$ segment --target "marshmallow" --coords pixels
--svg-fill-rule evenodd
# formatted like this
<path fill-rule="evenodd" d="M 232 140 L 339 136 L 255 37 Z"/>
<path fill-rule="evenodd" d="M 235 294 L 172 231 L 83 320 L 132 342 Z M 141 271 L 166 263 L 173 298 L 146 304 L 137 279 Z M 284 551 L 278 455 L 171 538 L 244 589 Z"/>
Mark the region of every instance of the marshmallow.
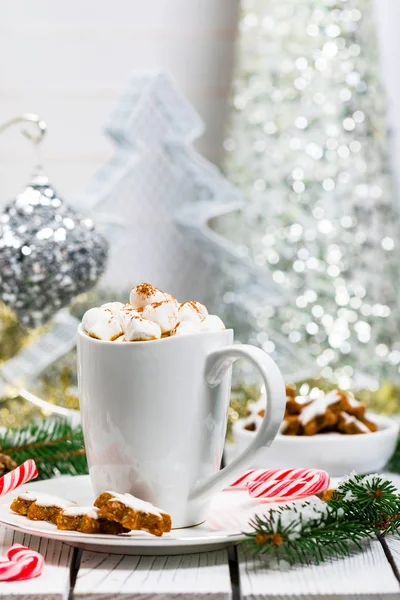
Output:
<path fill-rule="evenodd" d="M 119 313 L 120 311 L 123 307 L 124 306 L 122 302 L 114 301 L 116 302 L 110 302 L 103 304 L 100 308 L 106 309 L 110 309 L 117 318 L 118 318 Z"/>
<path fill-rule="evenodd" d="M 197 333 L 201 331 L 201 327 L 200 320 L 198 323 L 190 321 L 180 321 L 171 332 L 171 336 L 180 335 L 184 335 L 188 334 Z"/>
<path fill-rule="evenodd" d="M 225 326 L 222 320 L 216 315 L 209 315 L 202 321 L 201 326 L 201 330 L 204 331 L 220 331 L 225 329 Z"/>
<path fill-rule="evenodd" d="M 156 302 L 161 302 L 166 300 L 168 295 L 156 288 L 150 284 L 146 283 L 142 283 L 135 286 L 132 290 L 130 294 L 130 303 L 133 308 L 140 308 L 144 307 L 149 304 Z"/>
<path fill-rule="evenodd" d="M 130 301 L 126 304 L 119 302 L 108 302 L 99 307 L 88 310 L 83 317 L 82 326 L 88 335 L 101 340 L 108 340 L 122 342 L 156 340 L 166 334 L 173 336 L 208 331 L 220 331 L 226 328 L 218 316 L 209 314 L 205 305 L 197 301 L 187 301 L 180 304 L 175 297 L 158 289 L 147 283 L 141 283 L 134 287 L 130 294 Z"/>
<path fill-rule="evenodd" d="M 179 303 L 176 298 L 172 295 L 167 293 L 164 293 L 165 298 L 171 302 L 175 304 L 176 308 L 178 309 L 180 304 Z"/>
<path fill-rule="evenodd" d="M 141 314 L 138 310 L 133 308 L 128 302 L 127 304 L 123 305 L 120 310 L 117 316 L 123 331 L 125 332 L 127 328 L 128 324 L 133 316 L 141 316 Z"/>
<path fill-rule="evenodd" d="M 151 321 L 143 318 L 140 316 L 132 315 L 128 323 L 126 328 L 125 335 L 126 340 L 131 341 L 140 341 L 155 340 L 161 338 L 161 330 L 158 324 Z"/>
<path fill-rule="evenodd" d="M 204 305 L 199 302 L 195 301 L 187 301 L 179 305 L 178 311 L 178 315 L 179 321 L 188 321 L 192 322 L 199 323 L 205 319 L 208 315 L 208 310 Z"/>
<path fill-rule="evenodd" d="M 83 315 L 82 324 L 85 331 L 89 336 L 97 339 L 104 340 L 113 341 L 123 334 L 123 331 L 119 321 L 113 313 L 111 309 L 102 307 L 96 307 L 89 310 Z"/>
<path fill-rule="evenodd" d="M 159 325 L 162 333 L 168 333 L 175 327 L 178 322 L 178 310 L 176 305 L 171 299 L 158 302 L 154 302 L 145 306 L 142 313 L 143 319 L 148 319 Z"/>

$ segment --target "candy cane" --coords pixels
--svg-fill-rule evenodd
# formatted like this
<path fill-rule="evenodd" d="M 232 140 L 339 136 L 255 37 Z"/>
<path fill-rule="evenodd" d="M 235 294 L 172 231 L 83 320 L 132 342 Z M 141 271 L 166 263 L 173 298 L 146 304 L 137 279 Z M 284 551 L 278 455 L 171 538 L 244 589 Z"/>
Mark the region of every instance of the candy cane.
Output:
<path fill-rule="evenodd" d="M 29 459 L 21 465 L 0 478 L 0 496 L 4 495 L 17 488 L 17 487 L 38 476 L 38 471 L 35 463 L 33 459 Z"/>
<path fill-rule="evenodd" d="M 10 581 L 28 579 L 39 576 L 42 572 L 44 565 L 44 559 L 42 555 L 30 549 L 19 544 L 15 544 L 8 550 L 7 555 L 8 561 L 0 562 L 0 581 Z"/>
<path fill-rule="evenodd" d="M 306 478 L 275 480 L 270 479 L 265 481 L 257 481 L 248 484 L 248 491 L 253 498 L 269 499 L 276 501 L 281 500 L 287 500 L 302 499 L 328 489 L 330 481 L 329 476 L 325 471 L 315 471 L 313 475 Z"/>
<path fill-rule="evenodd" d="M 314 476 L 318 471 L 314 469 L 274 469 L 266 470 L 254 469 L 248 471 L 232 483 L 228 488 L 241 489 L 247 489 L 248 485 L 257 482 L 271 480 L 275 481 L 288 480 L 303 479 L 308 480 Z"/>

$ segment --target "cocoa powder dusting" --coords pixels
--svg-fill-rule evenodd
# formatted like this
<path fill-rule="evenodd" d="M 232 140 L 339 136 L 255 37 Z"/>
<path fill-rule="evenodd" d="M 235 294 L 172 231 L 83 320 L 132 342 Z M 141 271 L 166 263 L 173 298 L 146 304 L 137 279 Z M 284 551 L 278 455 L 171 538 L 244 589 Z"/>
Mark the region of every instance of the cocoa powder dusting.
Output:
<path fill-rule="evenodd" d="M 150 284 L 146 283 L 141 283 L 136 286 L 136 290 L 137 294 L 143 296 L 144 298 L 148 298 L 156 292 L 157 290 L 155 287 Z"/>
<path fill-rule="evenodd" d="M 180 306 L 183 306 L 187 304 L 191 306 L 197 313 L 201 314 L 201 312 L 197 306 L 196 303 L 196 301 L 186 301 Z"/>
<path fill-rule="evenodd" d="M 168 300 L 162 300 L 164 301 L 160 301 L 152 303 L 151 305 L 153 308 L 157 308 L 159 307 L 166 302 L 168 302 Z"/>

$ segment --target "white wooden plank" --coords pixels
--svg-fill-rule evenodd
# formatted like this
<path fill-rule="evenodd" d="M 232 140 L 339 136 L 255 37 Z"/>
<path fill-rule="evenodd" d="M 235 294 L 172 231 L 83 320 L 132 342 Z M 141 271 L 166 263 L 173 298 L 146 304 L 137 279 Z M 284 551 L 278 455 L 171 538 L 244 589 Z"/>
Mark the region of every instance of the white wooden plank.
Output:
<path fill-rule="evenodd" d="M 355 553 L 349 558 L 334 560 L 319 565 L 290 567 L 285 565 L 268 564 L 266 558 L 259 557 L 255 558 L 248 552 L 241 548 L 239 552 L 239 567 L 242 598 L 250 600 L 281 598 L 293 598 L 304 596 L 311 598 L 326 597 L 373 598 L 381 598 L 386 600 L 399 599 L 400 586 L 378 540 L 370 542 L 364 552 Z"/>
<path fill-rule="evenodd" d="M 13 599 L 24 600 L 67 600 L 70 587 L 70 569 L 73 551 L 71 547 L 56 541 L 32 536 L 11 530 L 0 526 L 0 560 L 6 560 L 7 550 L 15 543 L 19 543 L 41 553 L 45 559 L 45 564 L 42 574 L 38 578 L 17 582 L 0 582 L 0 597 L 9 600 Z"/>
<path fill-rule="evenodd" d="M 232 596 L 227 554 L 226 550 L 206 553 L 171 556 L 127 556 L 84 552 L 74 591 L 74 600 L 99 600 L 108 598 L 128 600 L 140 598 L 155 599 L 171 598 L 180 595 L 185 598 L 198 598 L 204 596 L 211 600 L 229 600 Z"/>
<path fill-rule="evenodd" d="M 385 540 L 389 549 L 394 564 L 393 566 L 397 571 L 397 575 L 400 579 L 400 537 L 394 536 L 387 536 Z"/>

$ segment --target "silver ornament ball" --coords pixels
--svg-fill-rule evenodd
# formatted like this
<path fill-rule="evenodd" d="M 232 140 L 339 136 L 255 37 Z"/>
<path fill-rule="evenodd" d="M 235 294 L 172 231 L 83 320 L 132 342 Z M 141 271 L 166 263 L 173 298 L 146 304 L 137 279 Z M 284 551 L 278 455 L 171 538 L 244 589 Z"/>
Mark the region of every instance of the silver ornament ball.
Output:
<path fill-rule="evenodd" d="M 85 292 L 94 286 L 104 271 L 107 259 L 108 245 L 105 239 L 96 231 L 92 221 L 69 207 L 58 195 L 50 184 L 46 175 L 40 172 L 34 175 L 29 186 L 6 206 L 0 218 L 0 300 L 14 310 L 23 324 L 28 327 L 36 327 L 44 324 L 60 309 L 66 306 L 79 294 Z"/>

